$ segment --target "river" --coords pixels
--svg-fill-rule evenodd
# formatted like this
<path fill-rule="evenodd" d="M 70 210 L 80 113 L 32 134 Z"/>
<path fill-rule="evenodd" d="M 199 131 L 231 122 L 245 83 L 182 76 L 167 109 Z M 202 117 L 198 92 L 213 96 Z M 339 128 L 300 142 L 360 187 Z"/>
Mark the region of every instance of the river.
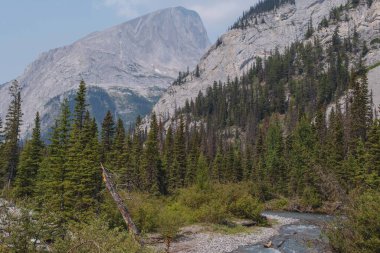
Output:
<path fill-rule="evenodd" d="M 325 253 L 329 252 L 329 243 L 327 238 L 322 231 L 322 227 L 333 220 L 333 216 L 326 215 L 284 212 L 266 212 L 262 215 L 274 215 L 287 218 L 297 219 L 298 221 L 292 224 L 282 226 L 279 231 L 279 234 L 273 237 L 268 241 L 272 242 L 271 248 L 264 248 L 263 243 L 242 247 L 232 253 L 311 253 Z"/>

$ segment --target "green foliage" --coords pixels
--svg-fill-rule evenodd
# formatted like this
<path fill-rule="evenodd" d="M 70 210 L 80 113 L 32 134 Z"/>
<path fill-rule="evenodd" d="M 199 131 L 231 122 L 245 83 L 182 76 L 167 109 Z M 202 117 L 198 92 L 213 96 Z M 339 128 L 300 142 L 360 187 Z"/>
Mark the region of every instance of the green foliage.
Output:
<path fill-rule="evenodd" d="M 4 129 L 1 131 L 4 137 L 4 141 L 2 149 L 2 160 L 0 170 L 0 188 L 10 187 L 16 175 L 16 170 L 18 165 L 19 159 L 19 134 L 22 121 L 21 98 L 21 88 L 17 80 L 14 80 L 11 85 L 9 89 L 9 93 L 11 98 L 11 101 L 6 115 Z"/>
<path fill-rule="evenodd" d="M 172 240 L 176 237 L 179 231 L 179 230 L 184 223 L 183 219 L 182 218 L 181 213 L 175 211 L 175 210 L 168 208 L 164 209 L 159 215 L 158 220 L 158 232 L 163 236 L 166 243 L 166 251 L 169 252 L 170 248 L 170 244 Z"/>
<path fill-rule="evenodd" d="M 250 195 L 246 195 L 241 197 L 235 201 L 237 202 L 231 204 L 229 208 L 231 211 L 236 217 L 249 219 L 257 221 L 261 220 L 261 213 L 263 209 L 262 205 L 257 199 Z"/>
<path fill-rule="evenodd" d="M 273 199 L 267 202 L 266 201 L 265 207 L 266 209 L 271 210 L 286 210 L 289 205 L 289 200 L 286 198 L 279 198 L 277 199 Z"/>
<path fill-rule="evenodd" d="M 352 200 L 345 215 L 346 217 L 339 219 L 330 229 L 328 234 L 332 245 L 336 252 L 361 252 L 365 253 L 376 252 L 380 249 L 380 235 L 379 231 L 380 225 L 380 194 L 378 191 L 371 190 L 363 192 L 354 191 L 351 195 Z"/>
<path fill-rule="evenodd" d="M 307 207 L 316 208 L 320 207 L 322 203 L 322 202 L 321 198 L 316 190 L 310 187 L 308 187 L 304 189 L 302 196 L 302 204 Z"/>
<path fill-rule="evenodd" d="M 64 240 L 57 240 L 52 246 L 52 252 L 60 253 L 73 252 L 81 253 L 94 252 L 120 253 L 127 252 L 152 252 L 147 249 L 142 247 L 129 235 L 125 229 L 121 228 L 117 228 L 109 229 L 107 222 L 100 219 L 94 219 L 89 223 L 77 223 L 71 224 L 68 228 L 70 232 Z"/>
<path fill-rule="evenodd" d="M 41 139 L 40 120 L 38 112 L 35 119 L 35 126 L 32 135 L 32 140 L 28 141 L 22 152 L 20 156 L 20 162 L 18 168 L 18 173 L 16 178 L 14 191 L 17 197 L 29 197 L 33 195 L 35 191 L 37 176 L 40 166 L 42 159 L 44 146 Z"/>
<path fill-rule="evenodd" d="M 235 217 L 252 219 L 260 223 L 261 219 L 260 214 L 263 208 L 262 204 L 254 197 L 250 191 L 252 188 L 250 184 L 229 184 L 227 185 L 215 185 L 211 188 L 207 190 L 202 190 L 194 187 L 181 190 L 176 198 L 176 201 L 180 207 L 176 206 L 185 214 L 183 216 L 187 218 L 189 222 L 203 222 L 221 224 L 231 217 Z"/>
<path fill-rule="evenodd" d="M 231 28 L 232 29 L 243 29 L 247 27 L 249 23 L 250 19 L 251 21 L 253 17 L 260 16 L 261 12 L 262 13 L 268 12 L 280 7 L 280 6 L 288 3 L 291 4 L 295 4 L 295 0 L 266 0 L 258 2 L 255 6 L 250 7 L 248 11 L 243 13 L 242 17 L 239 18 L 234 24 Z"/>

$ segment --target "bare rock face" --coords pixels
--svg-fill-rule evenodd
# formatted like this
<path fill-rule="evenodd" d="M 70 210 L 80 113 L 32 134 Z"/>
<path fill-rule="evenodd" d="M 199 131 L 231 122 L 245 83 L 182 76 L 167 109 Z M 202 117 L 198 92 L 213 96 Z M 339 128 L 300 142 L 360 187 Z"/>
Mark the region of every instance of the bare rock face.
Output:
<path fill-rule="evenodd" d="M 182 107 L 188 99 L 194 99 L 200 91 L 204 91 L 216 81 L 226 82 L 228 78 L 240 77 L 251 65 L 257 56 L 264 57 L 277 48 L 281 51 L 295 41 L 304 40 L 310 17 L 316 29 L 324 17 L 329 18 L 329 14 L 332 8 L 347 4 L 347 0 L 296 0 L 294 4 L 286 4 L 277 9 L 259 15 L 257 24 L 252 21 L 246 29 L 238 29 L 230 30 L 219 39 L 202 58 L 199 64 L 201 74 L 199 78 L 191 76 L 184 85 L 170 87 L 154 107 L 155 113 L 165 119 L 172 115 L 178 107 Z M 350 10 L 347 19 L 315 32 L 312 36 L 317 36 L 323 44 L 329 43 L 338 24 L 340 36 L 346 37 L 353 33 L 355 26 L 362 41 L 367 41 L 368 45 L 378 37 L 380 41 L 380 0 L 376 0 L 369 9 L 364 2 L 356 8 Z M 371 43 L 370 50 L 365 59 L 366 64 L 370 65 L 380 62 L 380 43 Z M 370 87 L 380 86 L 378 79 L 373 82 L 370 77 Z"/>
<path fill-rule="evenodd" d="M 22 87 L 23 113 L 24 113 L 22 133 L 26 133 L 30 130 L 34 115 L 38 110 L 42 116 L 43 127 L 51 126 L 52 120 L 57 114 L 60 103 L 64 97 L 72 99 L 81 79 L 85 81 L 89 87 L 89 96 L 90 108 L 99 121 L 108 109 L 128 122 L 133 121 L 138 114 L 145 114 L 150 112 L 153 105 L 161 94 L 172 82 L 178 76 L 178 72 L 184 70 L 188 67 L 193 68 L 210 44 L 207 34 L 200 17 L 196 12 L 179 7 L 162 10 L 152 13 L 100 32 L 95 32 L 70 45 L 48 51 L 27 67 L 25 71 L 18 79 Z M 10 82 L 0 86 L 0 116 L 4 118 L 9 102 L 8 89 Z"/>

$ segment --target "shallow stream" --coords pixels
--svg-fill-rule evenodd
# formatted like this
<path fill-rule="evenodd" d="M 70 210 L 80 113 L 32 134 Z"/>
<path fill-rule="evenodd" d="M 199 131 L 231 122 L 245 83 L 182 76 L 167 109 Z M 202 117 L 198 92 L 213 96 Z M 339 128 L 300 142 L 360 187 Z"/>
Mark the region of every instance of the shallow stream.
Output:
<path fill-rule="evenodd" d="M 286 253 L 325 253 L 329 252 L 328 248 L 329 245 L 327 237 L 322 233 L 322 227 L 333 220 L 333 216 L 326 215 L 310 214 L 287 212 L 266 212 L 262 215 L 273 215 L 288 218 L 298 219 L 298 221 L 292 224 L 282 226 L 279 231 L 279 234 L 271 238 L 267 243 L 271 242 L 271 248 L 265 248 L 263 243 L 242 247 L 232 253 L 279 253 L 277 252 Z"/>

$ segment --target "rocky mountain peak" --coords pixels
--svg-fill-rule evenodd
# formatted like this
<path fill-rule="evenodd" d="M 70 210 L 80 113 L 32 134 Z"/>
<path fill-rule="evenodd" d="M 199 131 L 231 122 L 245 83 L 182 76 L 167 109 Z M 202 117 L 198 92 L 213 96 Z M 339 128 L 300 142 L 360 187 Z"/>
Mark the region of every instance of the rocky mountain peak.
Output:
<path fill-rule="evenodd" d="M 17 78 L 21 84 L 22 92 L 24 118 L 23 133 L 27 133 L 32 124 L 35 112 L 39 111 L 42 116 L 42 124 L 44 128 L 51 126 L 58 111 L 59 105 L 64 97 L 71 98 L 81 79 L 85 81 L 89 87 L 89 100 L 92 112 L 99 121 L 103 118 L 107 110 L 111 110 L 116 115 L 124 119 L 127 123 L 133 121 L 138 114 L 147 114 L 163 91 L 169 86 L 178 75 L 178 72 L 194 67 L 210 44 L 208 36 L 200 17 L 196 12 L 180 7 L 174 7 L 157 11 L 104 30 L 92 33 L 70 45 L 54 49 L 41 54 L 39 58 L 29 65 L 21 76 Z M 10 83 L 0 86 L 0 115 L 4 117 L 9 103 L 8 88 Z"/>

